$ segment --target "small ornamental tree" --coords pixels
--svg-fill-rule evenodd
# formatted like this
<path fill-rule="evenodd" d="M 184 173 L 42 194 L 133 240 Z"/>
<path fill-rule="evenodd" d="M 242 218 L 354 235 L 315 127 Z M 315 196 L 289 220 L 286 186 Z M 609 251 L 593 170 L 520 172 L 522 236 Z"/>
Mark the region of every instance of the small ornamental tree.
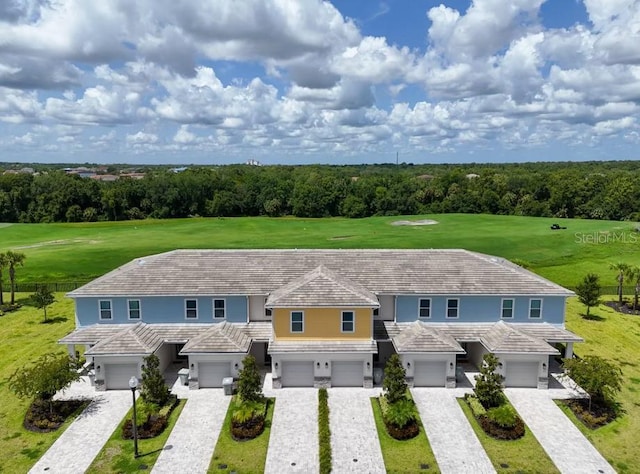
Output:
<path fill-rule="evenodd" d="M 145 402 L 155 404 L 161 407 L 167 403 L 170 397 L 170 391 L 165 383 L 164 378 L 159 369 L 159 359 L 154 353 L 144 358 L 144 365 L 142 371 L 142 386 L 140 394 Z"/>
<path fill-rule="evenodd" d="M 53 415 L 53 397 L 58 391 L 68 387 L 71 383 L 80 379 L 78 371 L 78 363 L 67 354 L 48 353 L 43 355 L 29 366 L 18 369 L 9 377 L 8 382 L 9 389 L 15 393 L 19 398 L 30 397 L 49 403 L 49 412 Z"/>
<path fill-rule="evenodd" d="M 476 383 L 474 391 L 478 399 L 485 408 L 497 407 L 503 404 L 504 400 L 503 389 L 502 385 L 503 379 L 502 375 L 496 372 L 499 361 L 495 354 L 488 353 L 483 356 L 483 363 L 479 375 L 475 376 Z"/>
<path fill-rule="evenodd" d="M 238 393 L 242 401 L 251 402 L 258 402 L 263 400 L 262 388 L 260 375 L 258 371 L 255 357 L 248 355 L 243 360 L 243 368 L 239 371 L 238 388 Z"/>
<path fill-rule="evenodd" d="M 393 354 L 388 360 L 385 367 L 383 385 L 384 395 L 388 403 L 392 404 L 398 401 L 406 398 L 406 394 L 408 387 L 405 379 L 406 373 L 400 358 L 397 354 Z"/>
<path fill-rule="evenodd" d="M 49 290 L 47 286 L 39 286 L 34 294 L 31 295 L 31 300 L 35 307 L 39 309 L 43 309 L 44 313 L 44 322 L 47 323 L 47 307 L 52 304 L 55 300 L 53 293 Z"/>
<path fill-rule="evenodd" d="M 590 355 L 583 358 L 564 359 L 563 366 L 567 375 L 589 394 L 589 411 L 591 411 L 591 404 L 592 400 L 600 405 L 609 406 L 615 404 L 615 398 L 617 393 L 621 390 L 623 381 L 621 368 L 598 356 Z"/>
<path fill-rule="evenodd" d="M 595 274 L 591 273 L 586 275 L 580 284 L 576 288 L 576 293 L 580 302 L 585 305 L 587 309 L 586 316 L 587 320 L 589 318 L 590 308 L 599 304 L 600 304 L 600 297 L 601 287 L 599 283 L 599 276 Z"/>

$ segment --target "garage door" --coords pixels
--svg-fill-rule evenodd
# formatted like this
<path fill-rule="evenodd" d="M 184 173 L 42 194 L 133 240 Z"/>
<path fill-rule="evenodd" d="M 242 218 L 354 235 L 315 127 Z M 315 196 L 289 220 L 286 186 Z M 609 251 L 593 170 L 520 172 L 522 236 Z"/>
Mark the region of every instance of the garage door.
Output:
<path fill-rule="evenodd" d="M 198 364 L 198 368 L 199 388 L 215 388 L 222 387 L 223 378 L 231 376 L 230 363 L 228 362 L 202 362 Z"/>
<path fill-rule="evenodd" d="M 363 365 L 363 361 L 333 361 L 331 367 L 331 385 L 334 387 L 362 387 L 364 382 Z"/>
<path fill-rule="evenodd" d="M 282 371 L 281 382 L 283 387 L 312 387 L 314 384 L 314 376 L 313 361 L 284 361 L 282 364 Z"/>
<path fill-rule="evenodd" d="M 447 365 L 446 361 L 423 361 L 419 362 L 415 362 L 414 369 L 414 386 L 431 386 L 444 387 L 446 384 L 446 369 Z"/>
<path fill-rule="evenodd" d="M 505 386 L 510 387 L 537 387 L 538 377 L 538 362 L 516 362 L 506 361 L 506 369 Z"/>
<path fill-rule="evenodd" d="M 106 364 L 104 368 L 105 372 L 105 379 L 106 389 L 110 390 L 121 389 L 129 389 L 129 381 L 132 376 L 138 376 L 138 365 L 134 362 L 129 364 Z"/>

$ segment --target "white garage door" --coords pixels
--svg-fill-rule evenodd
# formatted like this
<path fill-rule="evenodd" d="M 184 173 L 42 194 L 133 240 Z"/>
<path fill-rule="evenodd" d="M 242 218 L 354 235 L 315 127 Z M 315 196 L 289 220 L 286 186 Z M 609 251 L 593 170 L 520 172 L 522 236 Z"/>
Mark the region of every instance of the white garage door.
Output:
<path fill-rule="evenodd" d="M 537 387 L 538 377 L 538 362 L 525 362 L 517 361 L 519 362 L 506 361 L 506 369 L 505 386 L 510 387 Z"/>
<path fill-rule="evenodd" d="M 129 389 L 129 381 L 132 376 L 138 376 L 138 365 L 135 363 L 131 363 L 127 364 L 106 364 L 104 368 L 105 372 L 105 379 L 106 389 L 110 390 L 121 389 Z"/>
<path fill-rule="evenodd" d="M 444 387 L 446 384 L 446 369 L 447 365 L 446 361 L 421 361 L 415 362 L 414 369 L 414 386 L 431 386 Z"/>
<path fill-rule="evenodd" d="M 282 387 L 312 387 L 314 384 L 314 376 L 313 361 L 284 361 L 282 364 L 282 372 L 281 381 Z"/>
<path fill-rule="evenodd" d="M 331 367 L 331 386 L 336 387 L 362 387 L 364 382 L 363 365 L 363 361 L 333 361 Z"/>
<path fill-rule="evenodd" d="M 231 376 L 230 363 L 228 362 L 202 362 L 198 364 L 198 368 L 199 388 L 215 388 L 222 387 L 223 378 Z"/>

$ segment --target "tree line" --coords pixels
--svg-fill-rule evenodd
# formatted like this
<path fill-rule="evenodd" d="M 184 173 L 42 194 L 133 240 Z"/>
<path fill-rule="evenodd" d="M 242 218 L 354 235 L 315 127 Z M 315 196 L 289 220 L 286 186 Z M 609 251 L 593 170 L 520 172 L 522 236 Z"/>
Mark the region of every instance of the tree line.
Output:
<path fill-rule="evenodd" d="M 311 166 L 262 166 L 233 165 L 212 167 L 191 167 L 179 173 L 156 167 L 147 169 L 144 179 L 122 178 L 111 183 L 65 174 L 62 170 L 46 169 L 37 174 L 0 174 L 0 222 L 22 222 L 27 223 L 112 221 L 151 218 L 178 218 L 192 216 L 283 216 L 314 217 L 341 216 L 356 218 L 377 215 L 404 215 L 438 213 L 482 213 L 512 215 L 623 220 L 640 220 L 640 163 L 628 161 L 613 162 L 440 165 L 372 165 L 350 166 L 317 165 Z"/>

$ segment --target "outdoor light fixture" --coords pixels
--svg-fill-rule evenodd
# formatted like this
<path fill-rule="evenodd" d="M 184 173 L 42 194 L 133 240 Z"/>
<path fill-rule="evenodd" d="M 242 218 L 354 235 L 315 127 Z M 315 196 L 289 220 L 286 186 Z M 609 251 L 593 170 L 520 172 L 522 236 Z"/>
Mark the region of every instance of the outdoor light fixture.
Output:
<path fill-rule="evenodd" d="M 367 362 L 366 365 L 369 370 L 370 367 L 370 362 Z"/>
<path fill-rule="evenodd" d="M 411 367 L 411 363 L 409 362 L 407 362 L 407 368 L 409 369 Z"/>
<path fill-rule="evenodd" d="M 546 370 L 547 366 L 546 363 L 543 363 L 542 368 L 543 366 L 543 370 Z"/>
<path fill-rule="evenodd" d="M 234 366 L 235 369 L 237 370 L 239 367 L 238 363 L 235 363 Z"/>
<path fill-rule="evenodd" d="M 100 372 L 101 367 L 99 364 L 96 368 L 96 372 Z"/>
<path fill-rule="evenodd" d="M 278 362 L 275 362 L 275 368 L 277 371 L 278 367 Z"/>
<path fill-rule="evenodd" d="M 327 370 L 329 366 L 328 362 L 325 362 L 325 367 Z"/>
<path fill-rule="evenodd" d="M 194 370 L 195 367 L 193 363 L 190 365 L 191 370 Z"/>
<path fill-rule="evenodd" d="M 317 368 L 320 368 L 320 362 L 317 362 L 316 365 Z"/>
<path fill-rule="evenodd" d="M 454 365 L 451 361 L 449 365 L 449 366 L 452 371 L 454 367 Z"/>
<path fill-rule="evenodd" d="M 133 423 L 132 423 L 134 443 L 134 458 L 137 458 L 139 456 L 138 447 L 136 415 L 136 400 L 135 393 L 138 386 L 138 380 L 136 376 L 132 376 L 129 381 L 129 386 L 132 392 L 133 408 Z"/>
<path fill-rule="evenodd" d="M 499 368 L 502 368 L 503 366 L 502 362 L 499 362 L 498 365 Z"/>

